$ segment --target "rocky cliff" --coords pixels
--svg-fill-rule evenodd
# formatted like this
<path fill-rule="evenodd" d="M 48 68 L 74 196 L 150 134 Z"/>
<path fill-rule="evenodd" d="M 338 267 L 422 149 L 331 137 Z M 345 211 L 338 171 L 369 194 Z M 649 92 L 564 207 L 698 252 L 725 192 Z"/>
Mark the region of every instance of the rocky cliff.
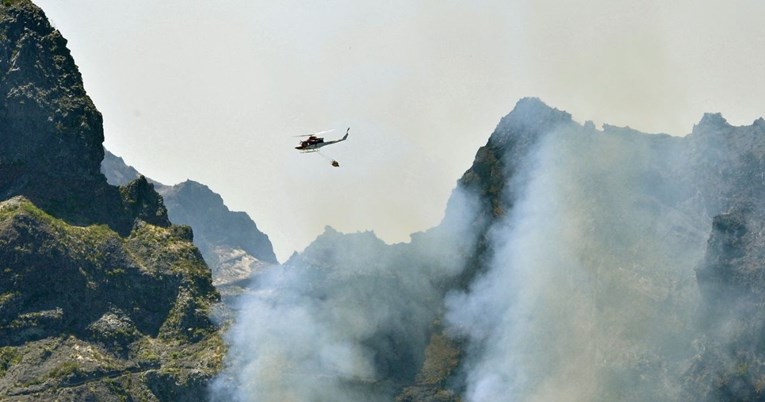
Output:
<path fill-rule="evenodd" d="M 103 140 L 102 117 L 84 91 L 80 74 L 66 46 L 66 41 L 57 30 L 51 28 L 44 14 L 28 1 L 4 2 L 0 32 L 0 73 L 2 77 L 0 84 L 3 95 L 0 122 L 4 144 L 0 150 L 0 197 L 6 199 L 14 195 L 22 194 L 42 208 L 75 224 L 104 223 L 124 234 L 129 230 L 132 223 L 128 215 L 112 213 L 121 206 L 118 189 L 107 185 L 98 168 L 103 157 Z"/>
<path fill-rule="evenodd" d="M 214 283 L 225 295 L 236 294 L 244 288 L 253 273 L 277 262 L 272 246 L 267 236 L 259 230 L 257 226 L 245 212 L 230 211 L 225 205 L 221 196 L 203 184 L 188 180 L 173 186 L 162 186 L 158 190 L 165 200 L 170 218 L 175 222 L 191 226 L 195 234 L 195 243 L 212 269 Z"/>
<path fill-rule="evenodd" d="M 253 273 L 277 262 L 272 245 L 267 235 L 261 232 L 249 216 L 244 212 L 231 211 L 224 203 L 222 197 L 203 184 L 189 180 L 173 186 L 169 186 L 150 180 L 162 196 L 170 218 L 173 222 L 191 226 L 194 231 L 194 243 L 200 250 L 205 260 L 212 269 L 213 283 L 225 297 L 241 293 Z M 123 159 L 106 151 L 101 169 L 110 184 L 123 185 L 132 180 L 141 176 L 139 172 L 125 163 Z"/>
<path fill-rule="evenodd" d="M 207 381 L 219 370 L 224 349 L 219 331 L 208 318 L 211 306 L 220 298 L 212 284 L 210 272 L 192 241 L 191 228 L 171 224 L 161 197 L 143 177 L 120 187 L 108 185 L 99 168 L 103 157 L 101 116 L 83 89 L 81 77 L 60 33 L 50 26 L 43 12 L 29 1 L 4 1 L 0 9 L 0 93 L 4 94 L 0 111 L 0 335 L 0 394 L 4 400 L 205 400 Z"/>
<path fill-rule="evenodd" d="M 708 215 L 713 217 L 703 260 L 695 269 L 702 300 L 699 319 L 701 326 L 698 342 L 700 349 L 694 358 L 686 380 L 692 396 L 699 400 L 763 400 L 765 396 L 765 343 L 765 316 L 761 307 L 765 304 L 765 240 L 761 235 L 765 226 L 765 122 L 761 117 L 750 126 L 735 127 L 730 125 L 718 113 L 705 116 L 688 138 L 697 166 L 697 174 L 714 190 L 703 193 L 703 204 Z"/>

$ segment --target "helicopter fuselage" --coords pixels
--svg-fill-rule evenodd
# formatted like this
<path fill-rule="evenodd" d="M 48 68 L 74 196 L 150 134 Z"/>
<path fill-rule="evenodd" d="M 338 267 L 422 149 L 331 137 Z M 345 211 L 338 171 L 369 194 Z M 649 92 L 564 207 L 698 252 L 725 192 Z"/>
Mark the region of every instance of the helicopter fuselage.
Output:
<path fill-rule="evenodd" d="M 324 138 L 312 136 L 305 140 L 301 141 L 299 145 L 294 148 L 302 152 L 314 152 L 327 145 L 334 144 L 346 140 L 348 136 L 348 131 L 341 139 L 331 141 L 325 141 Z"/>

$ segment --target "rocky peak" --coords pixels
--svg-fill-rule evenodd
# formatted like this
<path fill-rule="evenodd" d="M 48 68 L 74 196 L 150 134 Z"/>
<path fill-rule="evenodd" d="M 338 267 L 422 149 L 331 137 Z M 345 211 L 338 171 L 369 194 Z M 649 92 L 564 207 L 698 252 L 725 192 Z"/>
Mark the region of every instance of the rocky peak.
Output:
<path fill-rule="evenodd" d="M 52 27 L 42 11 L 29 1 L 6 1 L 0 9 L 0 125 L 0 200 L 21 194 L 52 215 L 77 225 L 105 223 L 121 233 L 126 233 L 132 225 L 133 217 L 125 214 L 118 189 L 108 185 L 100 170 L 100 164 L 103 157 L 103 138 L 102 117 L 85 92 L 80 74 L 60 32 Z"/>
<path fill-rule="evenodd" d="M 59 31 L 50 26 L 44 13 L 31 2 L 22 1 L 0 8 L 0 77 L 0 92 L 3 96 L 3 108 L 0 114 L 3 130 L 4 147 L 0 151 L 3 164 L 15 163 L 37 168 L 47 168 L 51 162 L 56 164 L 55 174 L 62 175 L 73 173 L 97 176 L 103 153 L 102 147 L 103 135 L 101 116 L 85 92 L 79 71 Z"/>
<path fill-rule="evenodd" d="M 538 98 L 529 97 L 519 100 L 513 110 L 501 119 L 485 146 L 481 147 L 477 152 L 473 164 L 458 182 L 458 186 L 478 195 L 484 207 L 479 215 L 485 223 L 485 218 L 501 216 L 510 205 L 504 205 L 506 194 L 505 184 L 507 179 L 513 176 L 523 160 L 529 155 L 533 146 L 544 136 L 557 128 L 575 124 L 570 114 L 547 105 Z"/>
<path fill-rule="evenodd" d="M 196 242 L 205 257 L 213 267 L 221 260 L 216 255 L 216 249 L 223 248 L 227 249 L 231 248 L 242 250 L 264 262 L 271 263 L 278 263 L 268 236 L 259 230 L 256 223 L 244 212 L 230 211 L 224 203 L 222 197 L 203 184 L 190 180 L 173 186 L 161 186 L 158 190 L 165 200 L 171 220 L 176 223 L 188 225 L 194 228 L 197 238 Z"/>
<path fill-rule="evenodd" d="M 120 189 L 123 201 L 125 207 L 131 215 L 153 225 L 163 227 L 169 227 L 171 224 L 167 214 L 167 210 L 164 205 L 162 197 L 154 190 L 154 185 L 148 182 L 144 176 L 141 176 Z"/>
<path fill-rule="evenodd" d="M 199 203 L 208 203 L 223 204 L 223 198 L 218 194 L 214 192 L 207 186 L 201 183 L 187 179 L 187 180 L 173 186 L 168 186 L 169 188 L 163 191 L 164 193 L 178 197 L 188 197 L 189 199 Z"/>
<path fill-rule="evenodd" d="M 501 119 L 490 140 L 499 143 L 505 143 L 508 136 L 531 135 L 543 133 L 558 125 L 572 122 L 572 118 L 570 114 L 547 105 L 538 98 L 530 97 L 520 99 L 517 103 L 513 110 L 507 115 Z"/>
<path fill-rule="evenodd" d="M 702 118 L 698 124 L 694 126 L 693 132 L 711 130 L 717 130 L 732 127 L 722 115 L 721 113 L 705 113 Z"/>

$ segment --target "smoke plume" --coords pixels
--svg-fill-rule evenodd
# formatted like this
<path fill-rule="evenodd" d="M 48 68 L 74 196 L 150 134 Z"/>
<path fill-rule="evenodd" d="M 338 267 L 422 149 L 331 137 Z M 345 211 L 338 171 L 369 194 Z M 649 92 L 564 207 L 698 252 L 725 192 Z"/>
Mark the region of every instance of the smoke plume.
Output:
<path fill-rule="evenodd" d="M 643 135 L 628 129 L 608 127 L 604 131 L 570 122 L 542 135 L 507 186 L 506 198 L 514 206 L 490 231 L 491 256 L 488 270 L 474 281 L 467 292 L 451 294 L 447 299 L 448 317 L 453 333 L 467 337 L 471 346 L 465 366 L 467 401 L 520 401 L 677 400 L 682 390 L 680 378 L 685 367 L 681 364 L 694 353 L 689 341 L 699 296 L 694 269 L 703 256 L 710 221 L 692 208 L 692 195 L 677 137 Z"/>
<path fill-rule="evenodd" d="M 413 235 L 412 243 L 387 245 L 370 232 L 343 235 L 328 227 L 302 254 L 294 256 L 283 265 L 265 271 L 254 279 L 251 293 L 242 297 L 236 322 L 228 332 L 230 351 L 226 370 L 213 387 L 213 400 L 263 401 L 390 401 L 403 386 L 412 382 L 421 365 L 432 321 L 442 314 L 443 284 L 458 274 L 473 246 L 469 229 L 475 200 L 457 190 L 449 202 L 450 215 L 439 228 Z"/>

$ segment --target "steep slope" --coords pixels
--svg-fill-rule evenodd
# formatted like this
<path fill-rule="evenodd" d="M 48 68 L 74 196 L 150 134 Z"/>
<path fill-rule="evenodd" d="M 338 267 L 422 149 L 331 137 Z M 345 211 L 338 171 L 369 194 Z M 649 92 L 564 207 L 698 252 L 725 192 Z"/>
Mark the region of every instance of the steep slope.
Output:
<path fill-rule="evenodd" d="M 108 183 L 114 186 L 124 185 L 142 176 L 144 176 L 133 167 L 129 165 L 121 158 L 104 149 L 104 157 L 101 163 L 101 173 L 105 176 Z M 155 188 L 162 185 L 150 179 L 146 179 L 150 182 L 155 185 Z"/>
<path fill-rule="evenodd" d="M 103 140 L 102 117 L 84 91 L 80 75 L 66 46 L 66 41 L 57 30 L 52 29 L 43 14 L 27 1 L 6 2 L 0 15 L 0 75 L 0 89 L 3 95 L 0 111 L 3 145 L 0 149 L 0 198 L 4 199 L 21 194 L 51 213 L 75 224 L 105 223 L 122 233 L 128 231 L 132 223 L 127 216 L 112 213 L 120 207 L 120 196 L 116 188 L 107 185 L 98 168 L 103 156 L 102 144 Z"/>
<path fill-rule="evenodd" d="M 165 200 L 171 220 L 188 225 L 195 229 L 197 244 L 208 262 L 221 271 L 215 278 L 223 282 L 229 283 L 242 277 L 233 274 L 237 266 L 246 265 L 247 256 L 255 257 L 259 261 L 271 264 L 278 263 L 267 235 L 258 230 L 257 226 L 245 212 L 230 211 L 225 205 L 220 195 L 210 190 L 206 185 L 188 180 L 173 186 L 163 186 L 158 190 Z"/>
<path fill-rule="evenodd" d="M 474 273 L 467 288 L 447 299 L 447 327 L 466 341 L 464 352 L 465 397 L 469 400 L 508 398 L 524 400 L 553 400 L 565 397 L 574 400 L 638 400 L 673 398 L 679 367 L 667 352 L 680 349 L 673 341 L 688 335 L 686 315 L 694 305 L 693 266 L 702 253 L 704 221 L 696 221 L 694 212 L 686 213 L 681 205 L 693 194 L 671 156 L 679 156 L 680 140 L 664 135 L 646 135 L 633 130 L 607 126 L 601 131 L 590 124 L 579 125 L 566 113 L 551 109 L 537 99 L 524 99 L 502 120 L 489 140 L 497 159 L 494 170 L 503 175 L 498 204 L 502 214 L 491 221 L 483 235 L 486 246 L 479 264 L 466 270 Z M 462 181 L 483 175 L 470 170 Z"/>
<path fill-rule="evenodd" d="M 0 9 L 0 89 L 4 102 L 0 115 L 0 385 L 2 400 L 204 400 L 207 380 L 219 370 L 224 347 L 218 329 L 208 320 L 209 309 L 220 298 L 211 283 L 210 272 L 192 241 L 191 228 L 171 224 L 161 198 L 143 177 L 118 188 L 108 185 L 99 168 L 103 156 L 101 116 L 85 93 L 79 73 L 60 33 L 50 26 L 42 11 L 29 1 L 5 1 Z"/>
<path fill-rule="evenodd" d="M 756 306 L 762 306 L 763 273 L 760 230 L 763 224 L 763 183 L 765 135 L 762 118 L 750 126 L 732 127 L 719 115 L 705 115 L 689 136 L 682 138 L 643 134 L 631 129 L 606 126 L 600 131 L 590 124 L 581 126 L 535 99 L 524 99 L 503 119 L 460 183 L 483 196 L 482 216 L 494 216 L 480 236 L 484 246 L 462 275 L 471 278 L 465 292 L 447 299 L 449 328 L 464 341 L 462 366 L 466 399 L 478 401 L 508 398 L 530 400 L 623 400 L 754 400 L 761 398 L 762 329 L 765 321 Z"/>
<path fill-rule="evenodd" d="M 253 272 L 263 269 L 268 265 L 277 263 L 273 248 L 267 236 L 258 229 L 256 224 L 246 213 L 230 211 L 225 205 L 221 196 L 202 184 L 189 180 L 173 186 L 169 186 L 150 180 L 163 197 L 170 218 L 174 223 L 192 226 L 194 233 L 194 241 L 212 270 L 214 284 L 226 296 L 240 293 Z M 106 151 L 101 170 L 111 184 L 120 185 L 141 176 L 134 168 L 126 164 L 122 159 Z"/>
<path fill-rule="evenodd" d="M 765 315 L 762 308 L 765 303 L 765 240 L 761 235 L 765 227 L 765 122 L 761 117 L 750 126 L 736 127 L 730 125 L 719 115 L 706 115 L 688 138 L 694 153 L 700 160 L 697 175 L 715 190 L 704 194 L 704 204 L 709 214 L 714 216 L 704 258 L 696 269 L 704 314 L 699 317 L 703 331 L 698 343 L 699 351 L 693 360 L 687 378 L 687 387 L 695 399 L 712 401 L 725 400 L 762 400 L 765 396 L 765 343 Z M 709 155 L 703 159 L 697 155 Z"/>

